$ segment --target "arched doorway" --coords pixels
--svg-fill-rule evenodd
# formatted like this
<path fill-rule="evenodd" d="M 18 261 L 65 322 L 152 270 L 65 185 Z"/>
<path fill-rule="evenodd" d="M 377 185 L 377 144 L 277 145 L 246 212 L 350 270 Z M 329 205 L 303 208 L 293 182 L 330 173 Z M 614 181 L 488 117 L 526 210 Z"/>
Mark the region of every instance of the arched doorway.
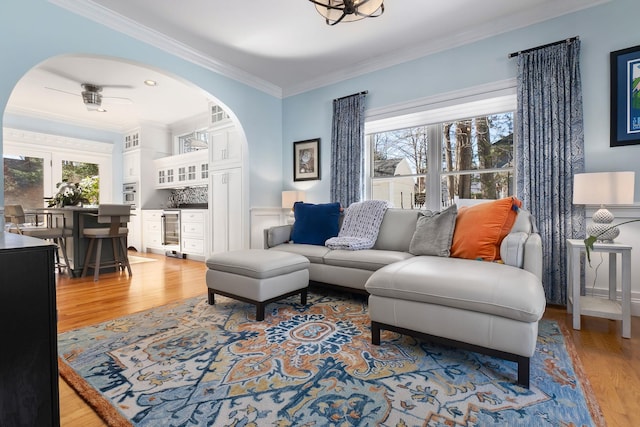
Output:
<path fill-rule="evenodd" d="M 123 183 L 132 179 L 129 160 L 133 157 L 138 166 L 137 179 L 144 201 L 137 208 L 162 208 L 170 190 L 157 188 L 153 159 L 179 154 L 179 134 L 205 129 L 208 135 L 215 129 L 211 113 L 213 106 L 225 113 L 228 125 L 235 130 L 240 155 L 235 163 L 215 162 L 213 149 L 207 160 L 209 176 L 207 196 L 210 201 L 220 192 L 213 193 L 214 177 L 229 167 L 234 167 L 229 172 L 237 173 L 241 193 L 239 212 L 234 216 L 225 215 L 238 221 L 216 221 L 221 215 L 210 209 L 209 234 L 213 235 L 216 228 L 225 224 L 225 233 L 232 232 L 240 236 L 241 245 L 245 245 L 248 221 L 244 206 L 247 199 L 243 189 L 248 187 L 244 171 L 247 155 L 246 137 L 236 116 L 216 97 L 182 78 L 145 65 L 117 58 L 89 55 L 64 55 L 51 58 L 32 68 L 16 85 L 5 110 L 4 119 L 5 134 L 3 152 L 5 158 L 33 160 L 33 150 L 46 152 L 62 161 L 82 162 L 81 154 L 90 159 L 95 159 L 98 152 L 110 151 L 110 161 L 100 165 L 100 201 L 121 203 Z M 43 198 L 51 196 L 62 177 L 56 174 L 59 169 L 55 163 L 43 157 L 39 163 L 53 165 L 33 174 L 30 179 L 35 180 L 38 173 L 42 175 L 41 189 Z M 141 139 L 139 148 L 126 147 L 125 137 L 137 131 Z M 75 157 L 69 160 L 60 155 L 64 148 L 73 151 Z M 12 203 L 11 197 L 5 192 L 5 203 Z M 126 156 L 135 150 L 139 150 L 138 156 Z M 5 186 L 12 181 L 5 178 Z M 85 150 L 78 150 L 80 144 Z"/>

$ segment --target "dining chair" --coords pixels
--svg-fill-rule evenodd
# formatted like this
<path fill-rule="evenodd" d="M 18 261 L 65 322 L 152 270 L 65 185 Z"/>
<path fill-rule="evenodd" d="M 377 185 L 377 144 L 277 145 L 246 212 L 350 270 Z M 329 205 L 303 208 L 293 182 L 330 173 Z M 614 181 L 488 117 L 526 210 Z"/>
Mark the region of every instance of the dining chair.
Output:
<path fill-rule="evenodd" d="M 84 214 L 87 215 L 97 216 L 97 222 L 101 224 L 109 224 L 109 227 L 87 228 L 82 228 L 82 233 L 83 237 L 90 239 L 88 248 L 85 257 L 82 277 L 86 276 L 89 268 L 94 269 L 94 281 L 98 281 L 99 271 L 104 268 L 110 268 L 115 267 L 117 271 L 127 269 L 129 276 L 133 275 L 128 258 L 126 241 L 129 229 L 125 226 L 129 221 L 131 213 L 131 206 L 127 204 L 99 204 L 97 214 Z M 102 261 L 102 242 L 106 239 L 110 239 L 113 247 L 113 260 L 107 261 Z M 95 250 L 95 257 L 93 261 L 91 260 Z"/>
<path fill-rule="evenodd" d="M 39 225 L 37 219 L 32 222 L 27 222 L 27 217 L 30 216 L 38 217 L 34 214 L 25 213 L 22 205 L 17 204 L 13 205 L 5 205 L 4 215 L 8 231 L 14 233 L 41 239 L 53 241 L 58 247 L 60 251 L 55 251 L 55 263 L 59 273 L 61 274 L 64 267 L 72 277 L 75 277 L 69 261 L 67 251 L 66 238 L 72 236 L 72 230 L 65 227 L 63 219 L 62 226 L 53 223 L 52 218 L 52 214 L 48 214 L 50 219 L 43 225 Z M 64 263 L 60 262 L 60 256 L 59 252 L 62 252 Z"/>

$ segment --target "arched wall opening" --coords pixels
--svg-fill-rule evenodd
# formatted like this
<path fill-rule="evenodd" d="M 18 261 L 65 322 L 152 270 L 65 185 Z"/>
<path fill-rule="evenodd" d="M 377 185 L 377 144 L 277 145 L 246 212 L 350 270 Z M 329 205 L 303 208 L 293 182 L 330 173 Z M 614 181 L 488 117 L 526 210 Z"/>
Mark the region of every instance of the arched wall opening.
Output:
<path fill-rule="evenodd" d="M 123 179 L 123 140 L 127 130 L 141 125 L 165 128 L 170 132 L 195 122 L 206 120 L 209 105 L 220 106 L 237 131 L 242 156 L 239 164 L 232 165 L 241 169 L 241 211 L 236 214 L 241 217 L 241 232 L 243 245 L 248 247 L 248 233 L 249 179 L 248 167 L 249 151 L 245 130 L 236 113 L 216 96 L 187 79 L 145 63 L 132 61 L 124 58 L 87 54 L 66 54 L 53 56 L 35 65 L 19 79 L 9 97 L 3 116 L 3 154 L 15 155 L 17 146 L 32 149 L 44 146 L 55 150 L 56 144 L 70 150 L 100 153 L 101 158 L 110 157 L 112 161 L 102 161 L 101 166 L 110 169 L 101 173 L 101 179 L 108 184 L 101 200 L 105 202 L 120 202 Z M 82 83 L 91 83 L 102 86 L 101 94 L 105 105 L 114 113 L 119 109 L 128 110 L 129 114 L 116 125 L 112 121 L 102 125 L 97 124 L 95 117 L 109 115 L 109 110 L 104 114 L 83 106 Z M 170 96 L 166 94 L 164 99 L 142 96 L 143 101 L 136 101 L 136 90 L 154 88 L 141 87 L 144 79 L 140 79 L 140 73 L 145 73 L 149 80 L 160 79 L 159 88 L 171 86 Z M 174 119 L 169 120 L 165 110 L 175 109 L 176 104 L 188 103 L 190 99 L 199 99 L 201 112 L 190 117 L 176 115 Z M 158 118 L 139 113 L 145 108 L 159 111 Z M 171 150 L 168 154 L 173 154 L 175 135 L 171 134 Z M 49 191 L 56 182 L 48 179 Z M 4 188 L 0 206 L 5 206 Z M 122 76 L 129 72 L 134 72 L 130 79 Z M 101 73 L 96 73 L 96 66 L 103 66 Z M 104 102 L 110 97 L 116 102 Z M 122 103 L 124 98 L 133 101 Z"/>

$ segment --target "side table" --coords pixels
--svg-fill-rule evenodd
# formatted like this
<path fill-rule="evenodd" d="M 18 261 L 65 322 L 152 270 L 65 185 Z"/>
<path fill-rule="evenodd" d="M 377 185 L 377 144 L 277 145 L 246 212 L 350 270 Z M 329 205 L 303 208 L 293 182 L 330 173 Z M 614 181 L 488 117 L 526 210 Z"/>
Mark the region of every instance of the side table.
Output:
<path fill-rule="evenodd" d="M 576 239 L 567 239 L 567 262 L 568 266 L 567 289 L 567 311 L 573 314 L 573 329 L 580 330 L 581 315 L 586 315 L 622 321 L 622 338 L 631 338 L 631 317 L 630 312 L 631 290 L 631 246 L 617 243 L 595 243 L 592 253 L 597 252 L 609 253 L 609 299 L 590 296 L 580 296 L 580 254 L 586 251 L 584 241 Z M 617 254 L 621 254 L 621 302 L 617 297 Z"/>

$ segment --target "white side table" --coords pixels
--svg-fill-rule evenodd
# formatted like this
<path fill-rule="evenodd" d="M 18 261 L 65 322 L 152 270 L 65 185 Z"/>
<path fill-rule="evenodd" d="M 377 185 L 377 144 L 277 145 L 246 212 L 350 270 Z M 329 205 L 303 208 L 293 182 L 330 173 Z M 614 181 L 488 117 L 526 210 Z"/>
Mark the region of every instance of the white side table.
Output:
<path fill-rule="evenodd" d="M 592 253 L 597 252 L 604 252 L 609 253 L 609 299 L 580 295 L 580 254 L 586 251 L 584 240 L 567 239 L 567 260 L 568 266 L 567 289 L 567 311 L 573 314 L 573 329 L 580 330 L 581 315 L 586 315 L 622 321 L 622 338 L 630 338 L 631 332 L 630 302 L 631 298 L 631 246 L 617 243 L 595 243 Z M 617 298 L 617 254 L 621 254 L 621 302 Z"/>

